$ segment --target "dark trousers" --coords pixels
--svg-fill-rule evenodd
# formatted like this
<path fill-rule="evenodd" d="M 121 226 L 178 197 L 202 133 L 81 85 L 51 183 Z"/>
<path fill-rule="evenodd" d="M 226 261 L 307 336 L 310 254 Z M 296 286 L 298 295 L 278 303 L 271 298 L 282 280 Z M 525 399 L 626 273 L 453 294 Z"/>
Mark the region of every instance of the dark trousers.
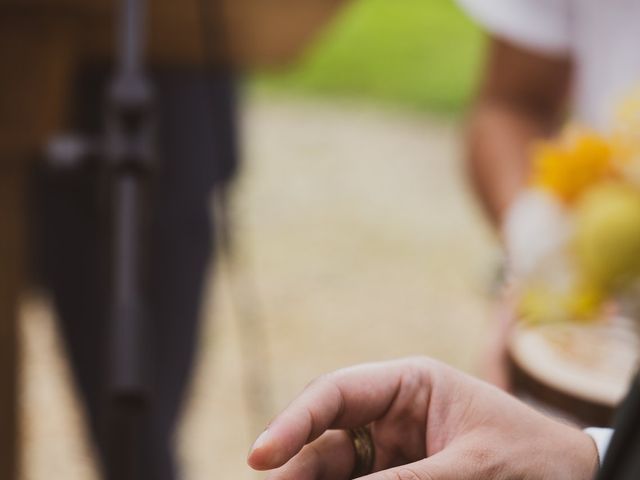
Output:
<path fill-rule="evenodd" d="M 211 194 L 230 180 L 236 168 L 234 101 L 234 83 L 230 74 L 177 70 L 161 70 L 154 74 L 159 114 L 159 167 L 156 178 L 147 245 L 151 360 L 152 371 L 150 411 L 144 424 L 143 479 L 148 480 L 171 480 L 176 478 L 173 439 L 193 364 L 198 336 L 198 318 L 205 276 L 212 262 L 215 223 L 210 210 Z M 109 307 L 108 270 L 109 234 L 106 222 L 109 202 L 99 175 L 89 167 L 70 173 L 52 173 L 49 168 L 37 176 L 36 256 L 41 282 L 53 298 L 60 328 L 101 459 L 105 459 L 104 428 L 114 419 L 107 405 L 105 348 Z M 91 135 L 99 131 L 107 71 L 102 68 L 85 68 L 79 77 L 75 90 L 71 122 L 78 131 Z"/>

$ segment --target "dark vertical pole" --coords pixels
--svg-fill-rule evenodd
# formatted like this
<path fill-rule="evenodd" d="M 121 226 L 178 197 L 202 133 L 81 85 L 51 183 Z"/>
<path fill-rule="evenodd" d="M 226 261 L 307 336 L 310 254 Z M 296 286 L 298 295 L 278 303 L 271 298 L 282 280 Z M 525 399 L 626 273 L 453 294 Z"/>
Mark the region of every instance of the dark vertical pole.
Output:
<path fill-rule="evenodd" d="M 146 0 L 122 0 L 121 9 L 121 16 L 117 41 L 118 43 L 118 60 L 120 73 L 124 72 L 141 75 L 142 70 L 144 63 L 143 55 L 145 50 L 146 36 L 145 14 L 147 6 Z"/>
<path fill-rule="evenodd" d="M 144 250 L 150 177 L 152 171 L 155 145 L 153 110 L 153 92 L 144 73 L 145 16 L 147 4 L 145 0 L 122 0 L 120 18 L 117 33 L 117 58 L 115 74 L 107 94 L 107 105 L 105 143 L 113 205 L 112 238 L 112 288 L 111 319 L 108 343 L 109 384 L 108 388 L 107 463 L 106 467 L 109 480 L 140 480 L 142 476 L 143 426 L 149 407 L 148 319 L 146 315 L 144 275 Z"/>

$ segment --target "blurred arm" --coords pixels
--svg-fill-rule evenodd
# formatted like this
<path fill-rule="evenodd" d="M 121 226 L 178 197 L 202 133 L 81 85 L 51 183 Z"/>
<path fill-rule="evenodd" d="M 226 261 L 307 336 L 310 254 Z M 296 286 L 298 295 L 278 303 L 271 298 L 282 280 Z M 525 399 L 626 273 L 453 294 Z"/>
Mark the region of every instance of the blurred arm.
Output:
<path fill-rule="evenodd" d="M 546 56 L 528 51 L 494 37 L 491 40 L 486 67 L 479 94 L 471 114 L 467 142 L 467 157 L 471 181 L 492 223 L 499 228 L 506 209 L 525 183 L 529 167 L 529 148 L 533 141 L 552 132 L 562 119 L 570 82 L 571 66 L 568 58 Z"/>

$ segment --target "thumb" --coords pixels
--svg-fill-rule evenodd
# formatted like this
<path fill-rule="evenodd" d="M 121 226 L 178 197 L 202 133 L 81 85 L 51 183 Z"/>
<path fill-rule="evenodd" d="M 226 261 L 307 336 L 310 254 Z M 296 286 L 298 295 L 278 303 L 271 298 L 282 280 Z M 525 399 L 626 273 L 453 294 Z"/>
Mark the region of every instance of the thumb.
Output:
<path fill-rule="evenodd" d="M 404 465 L 372 474 L 362 478 L 359 480 L 462 480 L 474 478 L 478 478 L 479 465 L 474 467 L 469 461 L 469 457 L 462 452 L 454 450 L 445 450 L 426 459 L 413 463 Z"/>

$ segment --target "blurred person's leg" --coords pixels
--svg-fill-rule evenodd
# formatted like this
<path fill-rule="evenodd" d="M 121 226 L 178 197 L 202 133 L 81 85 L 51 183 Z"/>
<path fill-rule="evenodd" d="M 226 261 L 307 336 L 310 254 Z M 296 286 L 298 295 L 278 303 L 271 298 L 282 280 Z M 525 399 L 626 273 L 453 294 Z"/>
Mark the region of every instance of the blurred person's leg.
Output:
<path fill-rule="evenodd" d="M 146 437 L 145 478 L 159 480 L 176 478 L 173 439 L 193 364 L 199 325 L 198 318 L 205 276 L 212 259 L 213 236 L 210 205 L 212 191 L 233 174 L 236 160 L 234 115 L 234 85 L 231 75 L 183 71 L 164 71 L 155 75 L 160 115 L 159 136 L 159 169 L 153 206 L 149 250 L 149 305 L 152 333 L 153 396 Z M 92 427 L 100 445 L 100 429 L 113 417 L 104 407 L 105 382 L 104 347 L 109 301 L 104 283 L 108 250 L 104 228 L 98 219 L 104 218 L 97 183 L 81 178 L 92 175 L 88 172 L 54 185 L 50 178 L 43 183 L 51 186 L 42 203 L 46 220 L 44 251 L 45 279 L 54 296 L 60 322 L 76 378 L 90 415 Z M 107 78 L 106 71 L 98 71 L 82 76 L 76 98 L 78 116 L 74 120 L 81 130 L 96 132 L 100 123 L 103 88 Z"/>
<path fill-rule="evenodd" d="M 205 276 L 210 265 L 215 226 L 210 209 L 212 191 L 227 180 L 235 167 L 236 158 L 233 78 L 228 74 L 220 74 L 208 80 L 201 75 L 183 75 L 175 73 L 158 76 L 159 93 L 167 95 L 160 101 L 162 169 L 159 176 L 157 201 L 152 230 L 150 277 L 151 281 L 151 321 L 157 323 L 157 342 L 154 354 L 156 396 L 156 409 L 152 414 L 152 426 L 151 437 L 160 443 L 156 446 L 149 442 L 148 458 L 158 458 L 158 449 L 169 449 L 190 377 L 198 333 L 198 318 Z M 166 471 L 159 463 L 159 473 L 155 478 L 171 478 L 161 473 Z M 170 452 L 161 457 L 170 460 Z"/>
<path fill-rule="evenodd" d="M 19 412 L 17 400 L 19 346 L 17 333 L 18 301 L 25 279 L 25 213 L 27 160 L 47 135 L 59 128 L 72 56 L 71 41 L 73 30 L 66 20 L 51 16 L 32 15 L 33 11 L 26 8 L 15 10 L 0 7 L 0 127 L 0 478 L 10 480 L 17 477 L 19 458 Z"/>

